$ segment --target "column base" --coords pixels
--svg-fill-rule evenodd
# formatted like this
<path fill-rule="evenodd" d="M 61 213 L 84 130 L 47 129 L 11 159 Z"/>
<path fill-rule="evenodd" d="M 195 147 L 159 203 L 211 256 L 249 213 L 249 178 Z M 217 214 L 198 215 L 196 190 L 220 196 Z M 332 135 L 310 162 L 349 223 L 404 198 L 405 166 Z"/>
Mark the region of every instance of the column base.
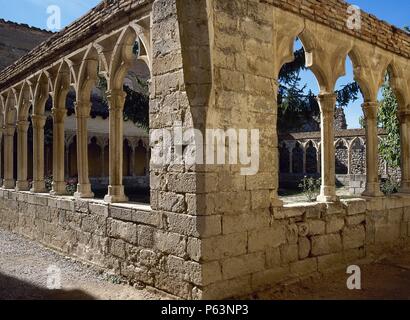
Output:
<path fill-rule="evenodd" d="M 105 196 L 104 201 L 108 203 L 117 203 L 128 202 L 129 200 L 124 191 L 124 187 L 123 185 L 115 186 L 111 186 L 111 184 L 108 188 L 108 195 Z"/>
<path fill-rule="evenodd" d="M 410 181 L 402 181 L 401 184 L 399 191 L 399 193 L 406 194 L 410 194 Z"/>
<path fill-rule="evenodd" d="M 30 191 L 30 192 L 35 193 L 47 193 L 47 191 L 45 185 L 45 181 L 33 181 L 31 190 Z"/>
<path fill-rule="evenodd" d="M 9 189 L 7 190 L 14 189 L 15 189 L 16 185 L 15 187 L 15 181 L 14 179 L 10 180 L 4 179 L 3 182 L 3 189 Z"/>
<path fill-rule="evenodd" d="M 382 191 L 381 193 L 380 187 L 380 183 L 376 182 L 378 183 L 367 183 L 366 186 L 365 190 L 361 195 L 365 197 L 383 197 L 384 195 Z"/>
<path fill-rule="evenodd" d="M 94 193 L 91 190 L 91 184 L 78 184 L 77 187 L 77 192 L 74 193 L 74 197 L 77 199 L 88 198 L 92 198 L 94 197 Z"/>
<path fill-rule="evenodd" d="M 17 181 L 16 186 L 16 191 L 29 191 L 30 189 L 29 182 L 27 181 Z"/>
<path fill-rule="evenodd" d="M 54 181 L 52 184 L 52 191 L 49 193 L 52 195 L 67 195 L 68 193 L 66 189 L 66 184 L 63 180 L 63 182 L 59 181 Z"/>
<path fill-rule="evenodd" d="M 336 188 L 334 187 L 322 186 L 320 195 L 317 197 L 317 201 L 323 203 L 330 203 L 337 202 L 340 200 L 338 196 L 336 194 Z"/>

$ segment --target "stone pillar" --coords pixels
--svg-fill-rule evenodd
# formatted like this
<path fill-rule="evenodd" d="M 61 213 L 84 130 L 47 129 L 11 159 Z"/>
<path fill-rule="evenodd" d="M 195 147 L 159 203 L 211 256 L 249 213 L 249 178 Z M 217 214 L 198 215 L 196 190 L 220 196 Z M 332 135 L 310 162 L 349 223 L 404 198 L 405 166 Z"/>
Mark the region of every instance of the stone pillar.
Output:
<path fill-rule="evenodd" d="M 319 173 L 320 175 L 321 171 L 321 155 L 320 148 L 319 148 L 317 149 L 316 150 L 317 167 L 317 173 Z"/>
<path fill-rule="evenodd" d="M 410 110 L 398 111 L 398 117 L 400 124 L 401 153 L 401 173 L 402 175 L 400 191 L 402 193 L 410 194 Z"/>
<path fill-rule="evenodd" d="M 278 107 L 277 103 L 277 99 L 279 87 L 279 82 L 276 80 L 272 81 L 273 87 L 273 93 L 274 105 L 273 103 L 274 109 L 272 114 L 273 118 L 273 127 L 272 146 L 274 154 L 273 159 L 273 166 L 274 170 L 273 179 L 273 188 L 270 192 L 271 203 L 273 207 L 279 207 L 283 205 L 283 201 L 279 200 L 278 192 L 279 186 L 279 173 L 280 169 L 279 162 L 279 148 L 277 128 L 277 111 Z"/>
<path fill-rule="evenodd" d="M 16 191 L 29 191 L 29 183 L 27 179 L 28 172 L 27 153 L 27 136 L 29 125 L 29 121 L 20 120 L 17 125 L 18 137 L 18 147 L 17 154 L 18 152 L 17 176 Z"/>
<path fill-rule="evenodd" d="M 5 129 L 3 134 L 4 138 L 4 170 L 3 189 L 15 189 L 14 171 L 13 162 L 13 157 L 14 151 L 13 153 L 14 139 L 15 127 L 8 125 Z"/>
<path fill-rule="evenodd" d="M 108 193 L 105 198 L 105 201 L 109 203 L 124 202 L 128 201 L 127 197 L 125 196 L 123 182 L 123 111 L 126 95 L 126 93 L 121 90 L 112 90 L 107 92 L 107 96 L 109 104 L 109 182 Z"/>
<path fill-rule="evenodd" d="M 38 193 L 42 193 L 46 192 L 44 172 L 44 129 L 46 121 L 46 116 L 42 115 L 32 115 L 33 129 L 33 183 L 32 187 L 31 192 Z"/>
<path fill-rule="evenodd" d="M 64 122 L 66 114 L 65 106 L 62 108 L 53 108 L 52 112 L 53 116 L 53 173 L 52 194 L 57 195 L 61 195 L 66 194 L 65 171 L 65 133 Z"/>
<path fill-rule="evenodd" d="M 77 160 L 78 180 L 77 191 L 74 196 L 77 198 L 92 198 L 95 196 L 91 190 L 91 186 L 89 178 L 88 157 L 88 139 L 87 122 L 90 115 L 91 107 L 91 101 L 77 101 L 75 105 L 76 107 L 76 111 L 77 133 L 76 137 L 77 149 Z"/>
<path fill-rule="evenodd" d="M 317 199 L 320 202 L 333 202 L 338 201 L 338 197 L 336 196 L 335 179 L 335 157 L 334 134 L 334 114 L 336 103 L 336 95 L 333 93 L 330 94 L 327 93 L 323 94 L 319 94 L 318 99 L 321 115 L 321 192 Z"/>
<path fill-rule="evenodd" d="M 362 106 L 364 114 L 365 122 L 366 146 L 366 188 L 362 195 L 365 196 L 374 197 L 383 196 L 383 194 L 380 190 L 380 186 L 378 170 L 378 143 L 377 120 L 377 116 L 378 102 L 365 102 Z"/>

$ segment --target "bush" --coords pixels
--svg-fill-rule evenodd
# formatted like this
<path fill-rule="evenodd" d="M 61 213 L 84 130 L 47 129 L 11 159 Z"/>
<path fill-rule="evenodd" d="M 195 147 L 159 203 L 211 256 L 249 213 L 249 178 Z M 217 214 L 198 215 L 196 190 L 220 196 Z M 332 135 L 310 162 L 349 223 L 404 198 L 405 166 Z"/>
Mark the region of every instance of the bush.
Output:
<path fill-rule="evenodd" d="M 314 202 L 319 194 L 320 190 L 321 183 L 321 179 L 316 179 L 312 177 L 307 177 L 305 176 L 299 185 L 299 188 L 301 188 L 304 195 L 307 199 L 310 202 Z"/>
<path fill-rule="evenodd" d="M 66 190 L 69 195 L 74 195 L 74 194 L 77 190 L 78 179 L 76 178 L 69 178 L 66 182 Z"/>
<path fill-rule="evenodd" d="M 389 177 L 381 182 L 381 191 L 386 195 L 391 195 L 398 192 L 400 187 L 400 183 L 399 183 L 398 179 L 395 178 L 391 176 L 389 176 Z"/>

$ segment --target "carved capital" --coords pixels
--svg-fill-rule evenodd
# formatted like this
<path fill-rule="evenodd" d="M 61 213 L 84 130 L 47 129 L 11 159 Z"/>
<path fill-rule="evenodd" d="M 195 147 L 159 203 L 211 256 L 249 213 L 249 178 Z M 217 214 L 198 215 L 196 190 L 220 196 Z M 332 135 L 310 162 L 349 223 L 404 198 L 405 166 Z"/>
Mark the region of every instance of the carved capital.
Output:
<path fill-rule="evenodd" d="M 55 124 L 59 124 L 64 123 L 64 118 L 65 120 L 66 114 L 67 112 L 65 108 L 53 108 L 52 110 L 53 120 Z"/>
<path fill-rule="evenodd" d="M 126 94 L 123 90 L 110 90 L 106 92 L 109 105 L 109 108 L 110 112 L 113 111 L 120 111 L 122 112 L 124 107 L 125 101 L 127 95 Z"/>
<path fill-rule="evenodd" d="M 22 133 L 27 133 L 29 126 L 29 121 L 20 120 L 19 122 L 18 120 L 17 127 L 18 131 Z"/>
<path fill-rule="evenodd" d="M 91 107 L 91 102 L 89 101 L 79 100 L 74 103 L 76 115 L 77 118 L 86 118 L 90 117 Z"/>
<path fill-rule="evenodd" d="M 324 117 L 330 116 L 333 117 L 336 105 L 336 94 L 332 93 L 325 93 L 323 94 L 319 94 L 317 98 L 319 105 L 321 113 Z"/>
<path fill-rule="evenodd" d="M 46 121 L 46 116 L 42 115 L 32 115 L 32 118 L 33 128 L 37 128 L 41 129 L 44 128 Z"/>
<path fill-rule="evenodd" d="M 362 106 L 363 112 L 366 120 L 376 120 L 377 118 L 378 107 L 378 103 L 376 102 L 366 102 L 362 104 Z"/>
<path fill-rule="evenodd" d="M 10 125 L 6 126 L 3 130 L 3 135 L 7 137 L 8 136 L 10 137 L 14 136 L 15 131 L 15 127 Z"/>

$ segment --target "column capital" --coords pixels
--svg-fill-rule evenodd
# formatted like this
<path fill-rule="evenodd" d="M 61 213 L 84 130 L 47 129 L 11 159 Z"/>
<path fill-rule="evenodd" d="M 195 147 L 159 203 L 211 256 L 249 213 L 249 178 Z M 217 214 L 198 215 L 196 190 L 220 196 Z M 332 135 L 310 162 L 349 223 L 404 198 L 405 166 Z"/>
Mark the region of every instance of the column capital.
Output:
<path fill-rule="evenodd" d="M 321 113 L 325 115 L 334 113 L 335 108 L 336 104 L 337 95 L 334 93 L 321 93 L 317 96 L 317 100 L 319 104 Z"/>
<path fill-rule="evenodd" d="M 47 117 L 44 115 L 32 115 L 32 119 L 33 127 L 39 128 L 43 128 L 45 125 Z"/>
<path fill-rule="evenodd" d="M 79 100 L 74 103 L 76 116 L 78 118 L 86 118 L 90 117 L 91 108 L 91 104 L 92 105 L 90 101 Z"/>
<path fill-rule="evenodd" d="M 374 120 L 377 118 L 377 113 L 379 104 L 377 103 L 379 102 L 366 102 L 362 104 L 362 109 L 364 113 L 365 119 Z"/>
<path fill-rule="evenodd" d="M 125 101 L 127 95 L 123 90 L 114 89 L 106 91 L 107 97 L 107 99 L 109 103 L 109 110 L 112 111 L 122 111 L 124 107 Z"/>
<path fill-rule="evenodd" d="M 3 135 L 6 136 L 13 136 L 15 132 L 15 126 L 9 125 L 8 125 L 3 128 Z"/>
<path fill-rule="evenodd" d="M 30 124 L 29 121 L 25 120 L 19 120 L 17 123 L 17 125 L 18 131 L 25 132 L 27 132 Z"/>
<path fill-rule="evenodd" d="M 52 112 L 53 118 L 54 123 L 63 123 L 66 115 L 67 114 L 67 110 L 64 108 L 52 108 Z"/>

